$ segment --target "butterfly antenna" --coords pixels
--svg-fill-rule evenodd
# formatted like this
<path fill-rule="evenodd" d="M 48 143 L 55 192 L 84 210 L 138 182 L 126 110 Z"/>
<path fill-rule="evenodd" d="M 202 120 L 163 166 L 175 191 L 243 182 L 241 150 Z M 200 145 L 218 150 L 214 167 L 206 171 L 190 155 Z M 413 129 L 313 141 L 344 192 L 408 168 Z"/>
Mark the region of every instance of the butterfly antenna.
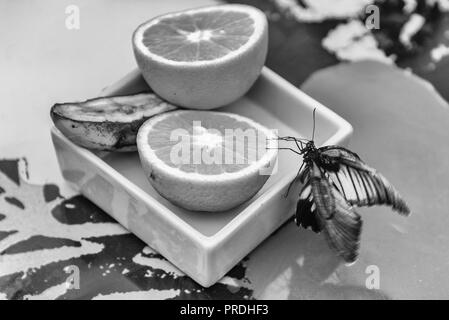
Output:
<path fill-rule="evenodd" d="M 313 111 L 313 124 L 312 139 L 310 140 L 314 141 L 315 128 L 316 116 L 315 118 L 316 108 L 314 108 Z"/>

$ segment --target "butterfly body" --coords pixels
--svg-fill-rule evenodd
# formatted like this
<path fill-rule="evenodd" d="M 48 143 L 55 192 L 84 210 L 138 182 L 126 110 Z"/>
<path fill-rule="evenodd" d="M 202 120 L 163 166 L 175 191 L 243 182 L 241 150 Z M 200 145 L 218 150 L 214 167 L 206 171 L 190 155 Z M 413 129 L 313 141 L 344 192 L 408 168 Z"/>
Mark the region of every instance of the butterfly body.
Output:
<path fill-rule="evenodd" d="M 312 140 L 297 139 L 293 137 L 278 138 L 285 141 L 294 141 L 299 150 L 298 154 L 303 155 L 303 163 L 296 177 L 304 184 L 298 198 L 295 220 L 298 226 L 311 229 L 316 232 L 323 232 L 331 248 L 347 262 L 354 262 L 358 255 L 362 222 L 360 215 L 355 211 L 354 206 L 389 205 L 396 211 L 403 215 L 408 215 L 410 211 L 405 202 L 394 188 L 383 176 L 363 162 L 357 154 L 345 148 L 338 146 L 326 146 L 317 148 Z"/>
<path fill-rule="evenodd" d="M 328 170 L 338 170 L 338 162 L 331 158 L 326 156 L 321 152 L 319 148 L 316 147 L 313 141 L 308 141 L 306 145 L 303 150 L 303 161 L 309 168 L 313 162 L 317 163 L 321 167 L 325 168 Z"/>

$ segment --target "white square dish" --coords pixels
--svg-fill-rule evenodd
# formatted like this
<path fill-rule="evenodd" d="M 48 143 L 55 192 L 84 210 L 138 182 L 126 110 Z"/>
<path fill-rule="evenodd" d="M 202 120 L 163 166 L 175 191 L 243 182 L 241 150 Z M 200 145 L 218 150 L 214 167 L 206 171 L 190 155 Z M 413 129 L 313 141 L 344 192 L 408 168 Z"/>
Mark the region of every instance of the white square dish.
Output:
<path fill-rule="evenodd" d="M 137 152 L 129 153 L 112 153 L 94 152 L 75 145 L 60 133 L 57 129 L 52 128 L 52 137 L 62 173 L 67 182 L 184 272 L 200 284 L 206 287 L 213 285 L 244 257 L 291 216 L 294 212 L 299 185 L 291 191 L 287 199 L 283 196 L 290 182 L 296 174 L 302 160 L 298 155 L 288 151 L 279 151 L 277 171 L 270 177 L 265 185 L 253 198 L 236 208 L 225 212 L 213 213 L 187 211 L 172 204 L 158 194 L 149 183 L 141 166 Z M 333 112 L 310 97 L 267 68 L 264 68 L 261 75 L 249 92 L 235 103 L 218 109 L 239 114 L 253 119 L 269 128 L 278 130 L 279 135 L 290 135 L 309 138 L 312 130 L 312 110 L 317 107 L 315 140 L 317 145 L 332 144 L 347 146 L 352 132 L 351 125 Z M 102 91 L 102 96 L 131 94 L 150 90 L 137 69 L 117 83 Z"/>

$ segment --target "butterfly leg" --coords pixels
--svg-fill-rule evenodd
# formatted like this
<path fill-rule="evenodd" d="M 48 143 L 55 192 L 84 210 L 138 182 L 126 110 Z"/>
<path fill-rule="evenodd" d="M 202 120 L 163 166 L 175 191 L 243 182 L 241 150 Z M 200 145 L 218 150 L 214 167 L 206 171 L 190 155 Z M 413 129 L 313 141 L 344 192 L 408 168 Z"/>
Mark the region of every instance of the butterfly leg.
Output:
<path fill-rule="evenodd" d="M 280 147 L 274 148 L 266 147 L 266 149 L 270 149 L 285 150 L 289 150 L 299 155 L 303 155 L 301 153 L 291 148 L 285 147 Z"/>
<path fill-rule="evenodd" d="M 287 198 L 289 193 L 292 186 L 297 180 L 300 175 L 301 172 L 304 166 L 304 162 L 303 162 L 300 167 L 295 177 L 290 183 L 286 192 L 284 195 L 284 198 Z"/>
<path fill-rule="evenodd" d="M 303 142 L 299 140 L 299 141 L 295 139 L 294 141 L 297 147 L 300 152 L 303 150 Z M 297 143 L 299 142 L 301 145 L 301 146 Z"/>

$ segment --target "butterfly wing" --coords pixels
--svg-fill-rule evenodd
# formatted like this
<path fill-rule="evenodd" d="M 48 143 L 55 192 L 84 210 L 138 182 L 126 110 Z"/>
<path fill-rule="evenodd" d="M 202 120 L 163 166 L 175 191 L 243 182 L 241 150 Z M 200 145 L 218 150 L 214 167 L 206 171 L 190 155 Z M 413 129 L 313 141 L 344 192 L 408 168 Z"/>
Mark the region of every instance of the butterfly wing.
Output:
<path fill-rule="evenodd" d="M 352 262 L 357 258 L 359 246 L 362 222 L 360 217 L 342 196 L 336 187 L 326 176 L 313 161 L 310 168 L 308 168 L 308 177 L 305 177 L 306 181 L 304 186 L 300 193 L 300 197 L 297 206 L 296 219 L 296 223 L 304 228 L 311 227 L 314 232 L 322 230 L 330 246 L 347 262 Z"/>
<path fill-rule="evenodd" d="M 340 146 L 332 145 L 330 146 L 324 146 L 319 148 L 320 152 L 330 156 L 338 157 L 342 155 L 343 155 L 347 158 L 362 161 L 358 154 L 350 150 Z"/>
<path fill-rule="evenodd" d="M 318 149 L 326 163 L 331 163 L 326 172 L 332 182 L 336 185 L 338 189 L 349 204 L 359 206 L 368 206 L 385 204 L 390 206 L 399 213 L 405 215 L 409 215 L 410 211 L 407 205 L 395 188 L 390 184 L 388 180 L 375 170 L 363 162 L 358 155 L 342 147 L 334 146 L 326 146 Z"/>
<path fill-rule="evenodd" d="M 307 181 L 303 187 L 300 193 L 299 199 L 297 203 L 296 214 L 295 218 L 297 226 L 301 226 L 305 229 L 310 228 L 315 232 L 319 232 L 322 230 L 320 225 L 316 216 L 316 205 L 315 207 L 312 191 L 312 189 L 310 185 L 310 181 Z"/>

